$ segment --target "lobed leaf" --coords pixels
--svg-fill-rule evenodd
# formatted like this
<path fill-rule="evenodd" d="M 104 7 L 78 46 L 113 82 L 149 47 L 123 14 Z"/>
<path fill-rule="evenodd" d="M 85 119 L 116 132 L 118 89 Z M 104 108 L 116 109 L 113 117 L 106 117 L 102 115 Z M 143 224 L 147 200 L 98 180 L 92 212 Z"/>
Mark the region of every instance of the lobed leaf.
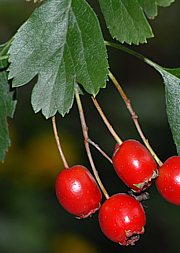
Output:
<path fill-rule="evenodd" d="M 38 8 L 34 12 L 31 16 L 22 26 L 18 31 L 15 37 L 9 52 L 10 68 L 9 78 L 13 78 L 13 87 L 24 85 L 38 75 L 38 81 L 33 90 L 32 95 L 32 105 L 35 112 L 42 110 L 43 115 L 48 118 L 54 115 L 57 111 L 62 115 L 68 112 L 73 104 L 74 94 L 74 86 L 76 81 L 80 83 L 87 92 L 91 94 L 96 95 L 101 87 L 105 87 L 108 70 L 107 54 L 98 20 L 94 12 L 85 0 L 47 0 Z"/>
<path fill-rule="evenodd" d="M 152 1 L 146 0 L 138 0 L 141 6 L 144 10 L 147 16 L 152 19 L 153 18 L 157 16 L 158 14 L 158 6 L 165 7 L 169 6 L 176 0 L 150 0 Z"/>
<path fill-rule="evenodd" d="M 165 85 L 166 103 L 168 119 L 172 133 L 174 141 L 176 145 L 178 155 L 180 155 L 180 68 L 176 68 L 172 69 L 164 68 L 147 59 L 146 58 L 146 62 L 150 65 L 154 67 L 161 75 L 164 81 Z"/>
<path fill-rule="evenodd" d="M 12 118 L 13 116 L 16 104 L 16 101 L 13 101 L 11 92 L 9 92 L 9 86 L 8 82 L 7 75 L 6 71 L 2 71 L 1 73 L 0 71 L 0 160 L 2 161 L 4 160 L 6 151 L 7 151 L 9 146 L 10 146 L 10 142 L 8 128 L 7 117 L 11 117 Z M 4 68 L 5 66 L 0 60 L 0 68 Z"/>
<path fill-rule="evenodd" d="M 123 43 L 125 42 L 129 44 L 134 44 L 138 45 L 139 43 L 143 43 L 147 42 L 147 39 L 154 36 L 151 27 L 148 22 L 145 16 L 144 11 L 148 17 L 152 18 L 157 15 L 157 9 L 158 5 L 164 7 L 169 5 L 174 1 L 172 0 L 115 0 L 99 0 L 102 11 L 108 28 L 113 38 L 115 38 Z"/>

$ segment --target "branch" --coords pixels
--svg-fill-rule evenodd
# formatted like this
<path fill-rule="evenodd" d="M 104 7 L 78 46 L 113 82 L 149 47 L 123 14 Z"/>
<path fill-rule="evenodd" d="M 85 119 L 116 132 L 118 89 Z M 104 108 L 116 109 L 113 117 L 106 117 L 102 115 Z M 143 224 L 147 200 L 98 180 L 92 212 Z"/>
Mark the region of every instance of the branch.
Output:
<path fill-rule="evenodd" d="M 104 41 L 105 45 L 111 47 L 118 49 L 120 49 L 122 51 L 134 56 L 139 59 L 145 62 L 146 62 L 146 59 L 148 58 L 145 57 L 141 54 L 140 54 L 133 50 L 123 46 L 120 44 L 112 42 L 106 41 Z"/>

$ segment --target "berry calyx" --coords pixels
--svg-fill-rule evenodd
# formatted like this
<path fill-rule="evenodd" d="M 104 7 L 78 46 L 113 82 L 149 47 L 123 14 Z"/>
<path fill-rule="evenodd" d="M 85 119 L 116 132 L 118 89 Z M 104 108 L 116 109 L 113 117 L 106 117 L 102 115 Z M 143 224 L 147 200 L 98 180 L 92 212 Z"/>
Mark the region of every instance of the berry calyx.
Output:
<path fill-rule="evenodd" d="M 99 214 L 99 222 L 102 232 L 111 240 L 119 243 L 124 246 L 133 245 L 139 240 L 139 236 L 144 233 L 144 226 L 146 222 L 146 218 L 144 210 L 141 204 L 135 199 L 127 194 L 120 193 L 112 196 L 104 202 L 100 209 Z"/>
<path fill-rule="evenodd" d="M 121 145 L 117 144 L 116 145 L 115 150 L 112 157 L 113 165 L 117 174 L 126 185 L 136 192 L 140 192 L 146 189 L 151 185 L 152 181 L 152 179 L 156 177 L 157 175 L 157 165 L 153 158 L 147 149 L 139 142 L 135 140 L 125 140 Z"/>
<path fill-rule="evenodd" d="M 100 204 L 102 197 L 101 192 L 96 182 L 90 172 L 85 167 L 80 165 L 77 165 L 67 169 L 64 169 L 57 175 L 55 188 L 57 197 L 60 203 L 69 213 L 74 214 L 78 218 L 85 218 L 89 216 L 95 212 L 100 208 Z"/>
<path fill-rule="evenodd" d="M 165 162 L 159 169 L 159 175 L 157 179 L 156 180 L 156 185 L 158 190 L 163 197 L 169 202 L 175 205 L 180 205 L 180 156 L 175 156 L 168 158 Z"/>

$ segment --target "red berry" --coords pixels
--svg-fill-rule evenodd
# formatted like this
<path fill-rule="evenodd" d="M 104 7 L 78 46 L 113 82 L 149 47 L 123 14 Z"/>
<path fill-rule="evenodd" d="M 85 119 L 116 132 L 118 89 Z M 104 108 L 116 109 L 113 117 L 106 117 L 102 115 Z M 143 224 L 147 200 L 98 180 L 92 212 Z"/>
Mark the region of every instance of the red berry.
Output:
<path fill-rule="evenodd" d="M 125 246 L 130 245 L 134 245 L 137 240 L 139 239 L 139 235 L 144 233 L 144 226 L 146 222 L 146 218 L 144 210 L 141 204 L 137 200 L 130 196 L 126 194 L 121 193 L 112 196 L 107 200 L 103 204 L 99 212 L 99 222 L 102 232 L 111 240 Z"/>
<path fill-rule="evenodd" d="M 180 205 L 180 156 L 173 156 L 166 160 L 164 164 L 159 168 L 159 175 L 156 181 L 156 185 L 158 190 L 160 193 L 166 200 L 175 205 Z"/>
<path fill-rule="evenodd" d="M 57 175 L 56 182 L 56 194 L 58 199 L 60 203 L 68 212 L 73 214 L 79 218 L 85 218 L 89 216 L 99 209 L 102 196 L 101 192 L 94 179 L 90 172 L 85 167 L 80 165 L 76 165 L 68 169 L 64 169 Z"/>
<path fill-rule="evenodd" d="M 121 179 L 126 185 L 132 189 L 137 192 L 142 192 L 140 191 L 144 190 L 150 186 L 152 182 L 151 181 L 156 175 L 157 167 L 156 163 L 151 155 L 147 149 L 139 142 L 135 140 L 125 140 L 121 145 L 117 144 L 112 158 L 114 167 L 116 172 Z"/>

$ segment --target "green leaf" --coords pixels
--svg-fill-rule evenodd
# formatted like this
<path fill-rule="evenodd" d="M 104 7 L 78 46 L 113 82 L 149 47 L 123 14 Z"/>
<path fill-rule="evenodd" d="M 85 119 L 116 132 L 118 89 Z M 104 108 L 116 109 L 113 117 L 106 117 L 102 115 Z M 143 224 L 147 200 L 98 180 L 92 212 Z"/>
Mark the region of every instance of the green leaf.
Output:
<path fill-rule="evenodd" d="M 0 159 L 1 161 L 4 160 L 6 151 L 7 151 L 10 144 L 9 134 L 8 130 L 7 117 L 13 117 L 13 114 L 15 109 L 16 101 L 13 101 L 12 98 L 12 94 L 13 93 L 9 92 L 9 87 L 8 82 L 7 75 L 6 71 L 2 71 L 4 72 L 0 72 Z M 0 60 L 0 68 L 1 68 L 5 67 Z"/>
<path fill-rule="evenodd" d="M 99 0 L 102 11 L 107 25 L 113 38 L 115 38 L 123 43 L 125 42 L 129 44 L 133 43 L 137 45 L 140 43 L 144 43 L 148 41 L 146 40 L 154 36 L 151 28 L 145 16 L 144 12 L 146 12 L 150 17 L 154 17 L 157 13 L 157 5 L 166 6 L 173 2 L 172 0 Z"/>
<path fill-rule="evenodd" d="M 0 44 L 0 53 L 2 49 L 6 46 L 7 42 L 6 43 Z"/>
<path fill-rule="evenodd" d="M 180 155 L 180 68 L 171 69 L 162 67 L 147 59 L 146 58 L 145 62 L 152 66 L 161 74 L 165 84 L 166 102 L 167 111 L 168 119 L 171 129 L 174 141 L 176 145 L 178 155 Z"/>
<path fill-rule="evenodd" d="M 125 42 L 129 44 L 133 43 L 136 44 L 142 43 L 146 42 L 146 39 L 151 37 L 154 35 L 153 34 L 150 27 L 140 6 L 137 0 L 131 1 L 133 0 L 99 0 L 101 8 L 105 18 L 107 26 L 108 27 L 113 38 L 115 38 L 121 42 L 123 43 Z"/>
<path fill-rule="evenodd" d="M 164 68 L 164 69 L 173 75 L 180 79 L 180 68 Z"/>
<path fill-rule="evenodd" d="M 176 0 L 150 0 L 152 1 L 146 0 L 138 0 L 140 4 L 144 10 L 147 16 L 152 19 L 153 18 L 157 16 L 158 14 L 158 6 L 166 7 L 168 6 Z"/>
<path fill-rule="evenodd" d="M 13 39 L 12 37 L 10 40 L 3 44 L 0 44 L 0 61 L 2 57 L 7 57 L 7 53 Z"/>
<path fill-rule="evenodd" d="M 6 44 L 0 44 L 0 52 L 1 52 L 5 45 Z"/>
<path fill-rule="evenodd" d="M 38 81 L 33 90 L 32 95 L 32 105 L 35 112 L 42 110 L 43 115 L 48 118 L 54 115 L 57 111 L 62 115 L 68 112 L 72 105 L 74 97 L 74 86 L 76 81 L 80 83 L 87 92 L 91 94 L 96 95 L 101 87 L 105 87 L 108 71 L 107 54 L 98 20 L 94 12 L 85 0 L 47 0 L 40 6 L 22 26 L 17 33 L 9 51 L 10 56 L 9 59 L 11 63 L 10 68 L 9 78 L 13 78 L 13 86 L 17 87 L 25 84 L 38 75 Z"/>

